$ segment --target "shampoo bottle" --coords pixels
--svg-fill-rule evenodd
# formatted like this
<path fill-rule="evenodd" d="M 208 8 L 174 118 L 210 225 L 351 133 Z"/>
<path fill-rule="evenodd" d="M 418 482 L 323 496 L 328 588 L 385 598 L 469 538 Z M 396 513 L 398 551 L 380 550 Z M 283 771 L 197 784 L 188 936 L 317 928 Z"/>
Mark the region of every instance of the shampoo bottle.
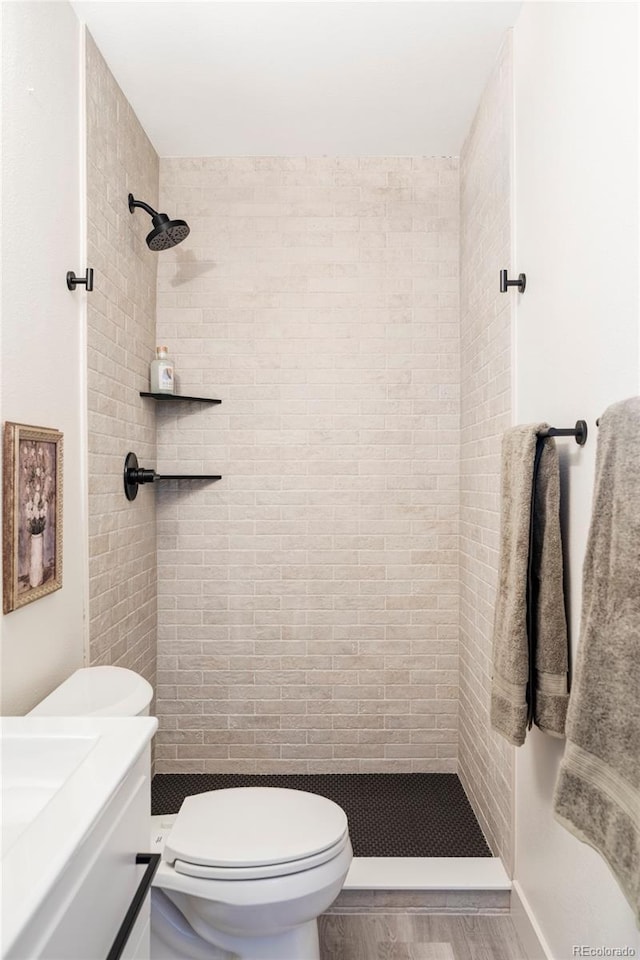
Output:
<path fill-rule="evenodd" d="M 168 393 L 173 394 L 175 391 L 174 362 L 168 357 L 168 349 L 165 345 L 156 347 L 156 358 L 150 365 L 150 391 L 153 393 Z"/>

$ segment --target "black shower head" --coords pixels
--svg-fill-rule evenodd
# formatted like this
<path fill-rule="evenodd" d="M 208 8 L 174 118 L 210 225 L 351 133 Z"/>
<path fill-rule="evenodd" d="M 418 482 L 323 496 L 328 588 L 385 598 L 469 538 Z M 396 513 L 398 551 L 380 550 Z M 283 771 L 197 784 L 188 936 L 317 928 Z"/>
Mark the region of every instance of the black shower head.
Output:
<path fill-rule="evenodd" d="M 167 249 L 177 245 L 189 235 L 190 229 L 187 223 L 183 220 L 178 219 L 174 220 L 170 220 L 166 214 L 157 214 L 153 219 L 154 229 L 150 232 L 146 238 L 147 244 L 151 250 L 156 251 Z"/>
<path fill-rule="evenodd" d="M 137 206 L 143 209 L 152 217 L 153 229 L 146 238 L 147 246 L 154 251 L 169 249 L 182 241 L 190 234 L 190 228 L 184 220 L 171 220 L 166 214 L 157 212 L 146 203 L 134 199 L 131 192 L 128 196 L 129 209 L 132 214 Z"/>

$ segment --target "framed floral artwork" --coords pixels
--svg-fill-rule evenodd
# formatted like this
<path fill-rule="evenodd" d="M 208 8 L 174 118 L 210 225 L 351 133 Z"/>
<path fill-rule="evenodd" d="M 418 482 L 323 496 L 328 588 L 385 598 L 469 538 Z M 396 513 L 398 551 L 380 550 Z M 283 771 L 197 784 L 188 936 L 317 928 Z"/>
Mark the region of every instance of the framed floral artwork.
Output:
<path fill-rule="evenodd" d="M 62 587 L 63 456 L 63 434 L 55 429 L 6 422 L 4 429 L 3 462 L 3 613 L 9 613 Z"/>

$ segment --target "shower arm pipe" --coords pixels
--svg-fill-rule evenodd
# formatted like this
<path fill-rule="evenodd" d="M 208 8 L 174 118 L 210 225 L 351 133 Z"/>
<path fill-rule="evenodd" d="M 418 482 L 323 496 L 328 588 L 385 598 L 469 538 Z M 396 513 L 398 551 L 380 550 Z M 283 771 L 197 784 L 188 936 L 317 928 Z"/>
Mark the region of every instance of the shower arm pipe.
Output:
<path fill-rule="evenodd" d="M 559 428 L 551 427 L 546 430 L 540 432 L 538 436 L 543 439 L 550 437 L 573 436 L 577 444 L 582 446 L 586 443 L 588 434 L 587 422 L 584 420 L 577 420 L 574 428 Z"/>
<path fill-rule="evenodd" d="M 129 193 L 128 198 L 129 211 L 132 213 L 136 207 L 144 209 L 151 217 L 158 217 L 158 212 L 143 201 L 136 200 L 133 195 L 134 194 Z"/>

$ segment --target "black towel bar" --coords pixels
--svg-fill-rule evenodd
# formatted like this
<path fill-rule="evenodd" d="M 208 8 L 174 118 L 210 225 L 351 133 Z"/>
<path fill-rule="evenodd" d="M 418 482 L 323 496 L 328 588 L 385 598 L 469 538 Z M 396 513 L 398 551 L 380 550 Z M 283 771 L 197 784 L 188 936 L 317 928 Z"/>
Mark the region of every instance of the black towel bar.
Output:
<path fill-rule="evenodd" d="M 546 430 L 539 433 L 538 436 L 542 438 L 551 437 L 570 436 L 574 437 L 578 445 L 583 445 L 586 443 L 588 434 L 587 422 L 584 420 L 577 420 L 574 428 L 559 428 L 551 427 Z"/>

